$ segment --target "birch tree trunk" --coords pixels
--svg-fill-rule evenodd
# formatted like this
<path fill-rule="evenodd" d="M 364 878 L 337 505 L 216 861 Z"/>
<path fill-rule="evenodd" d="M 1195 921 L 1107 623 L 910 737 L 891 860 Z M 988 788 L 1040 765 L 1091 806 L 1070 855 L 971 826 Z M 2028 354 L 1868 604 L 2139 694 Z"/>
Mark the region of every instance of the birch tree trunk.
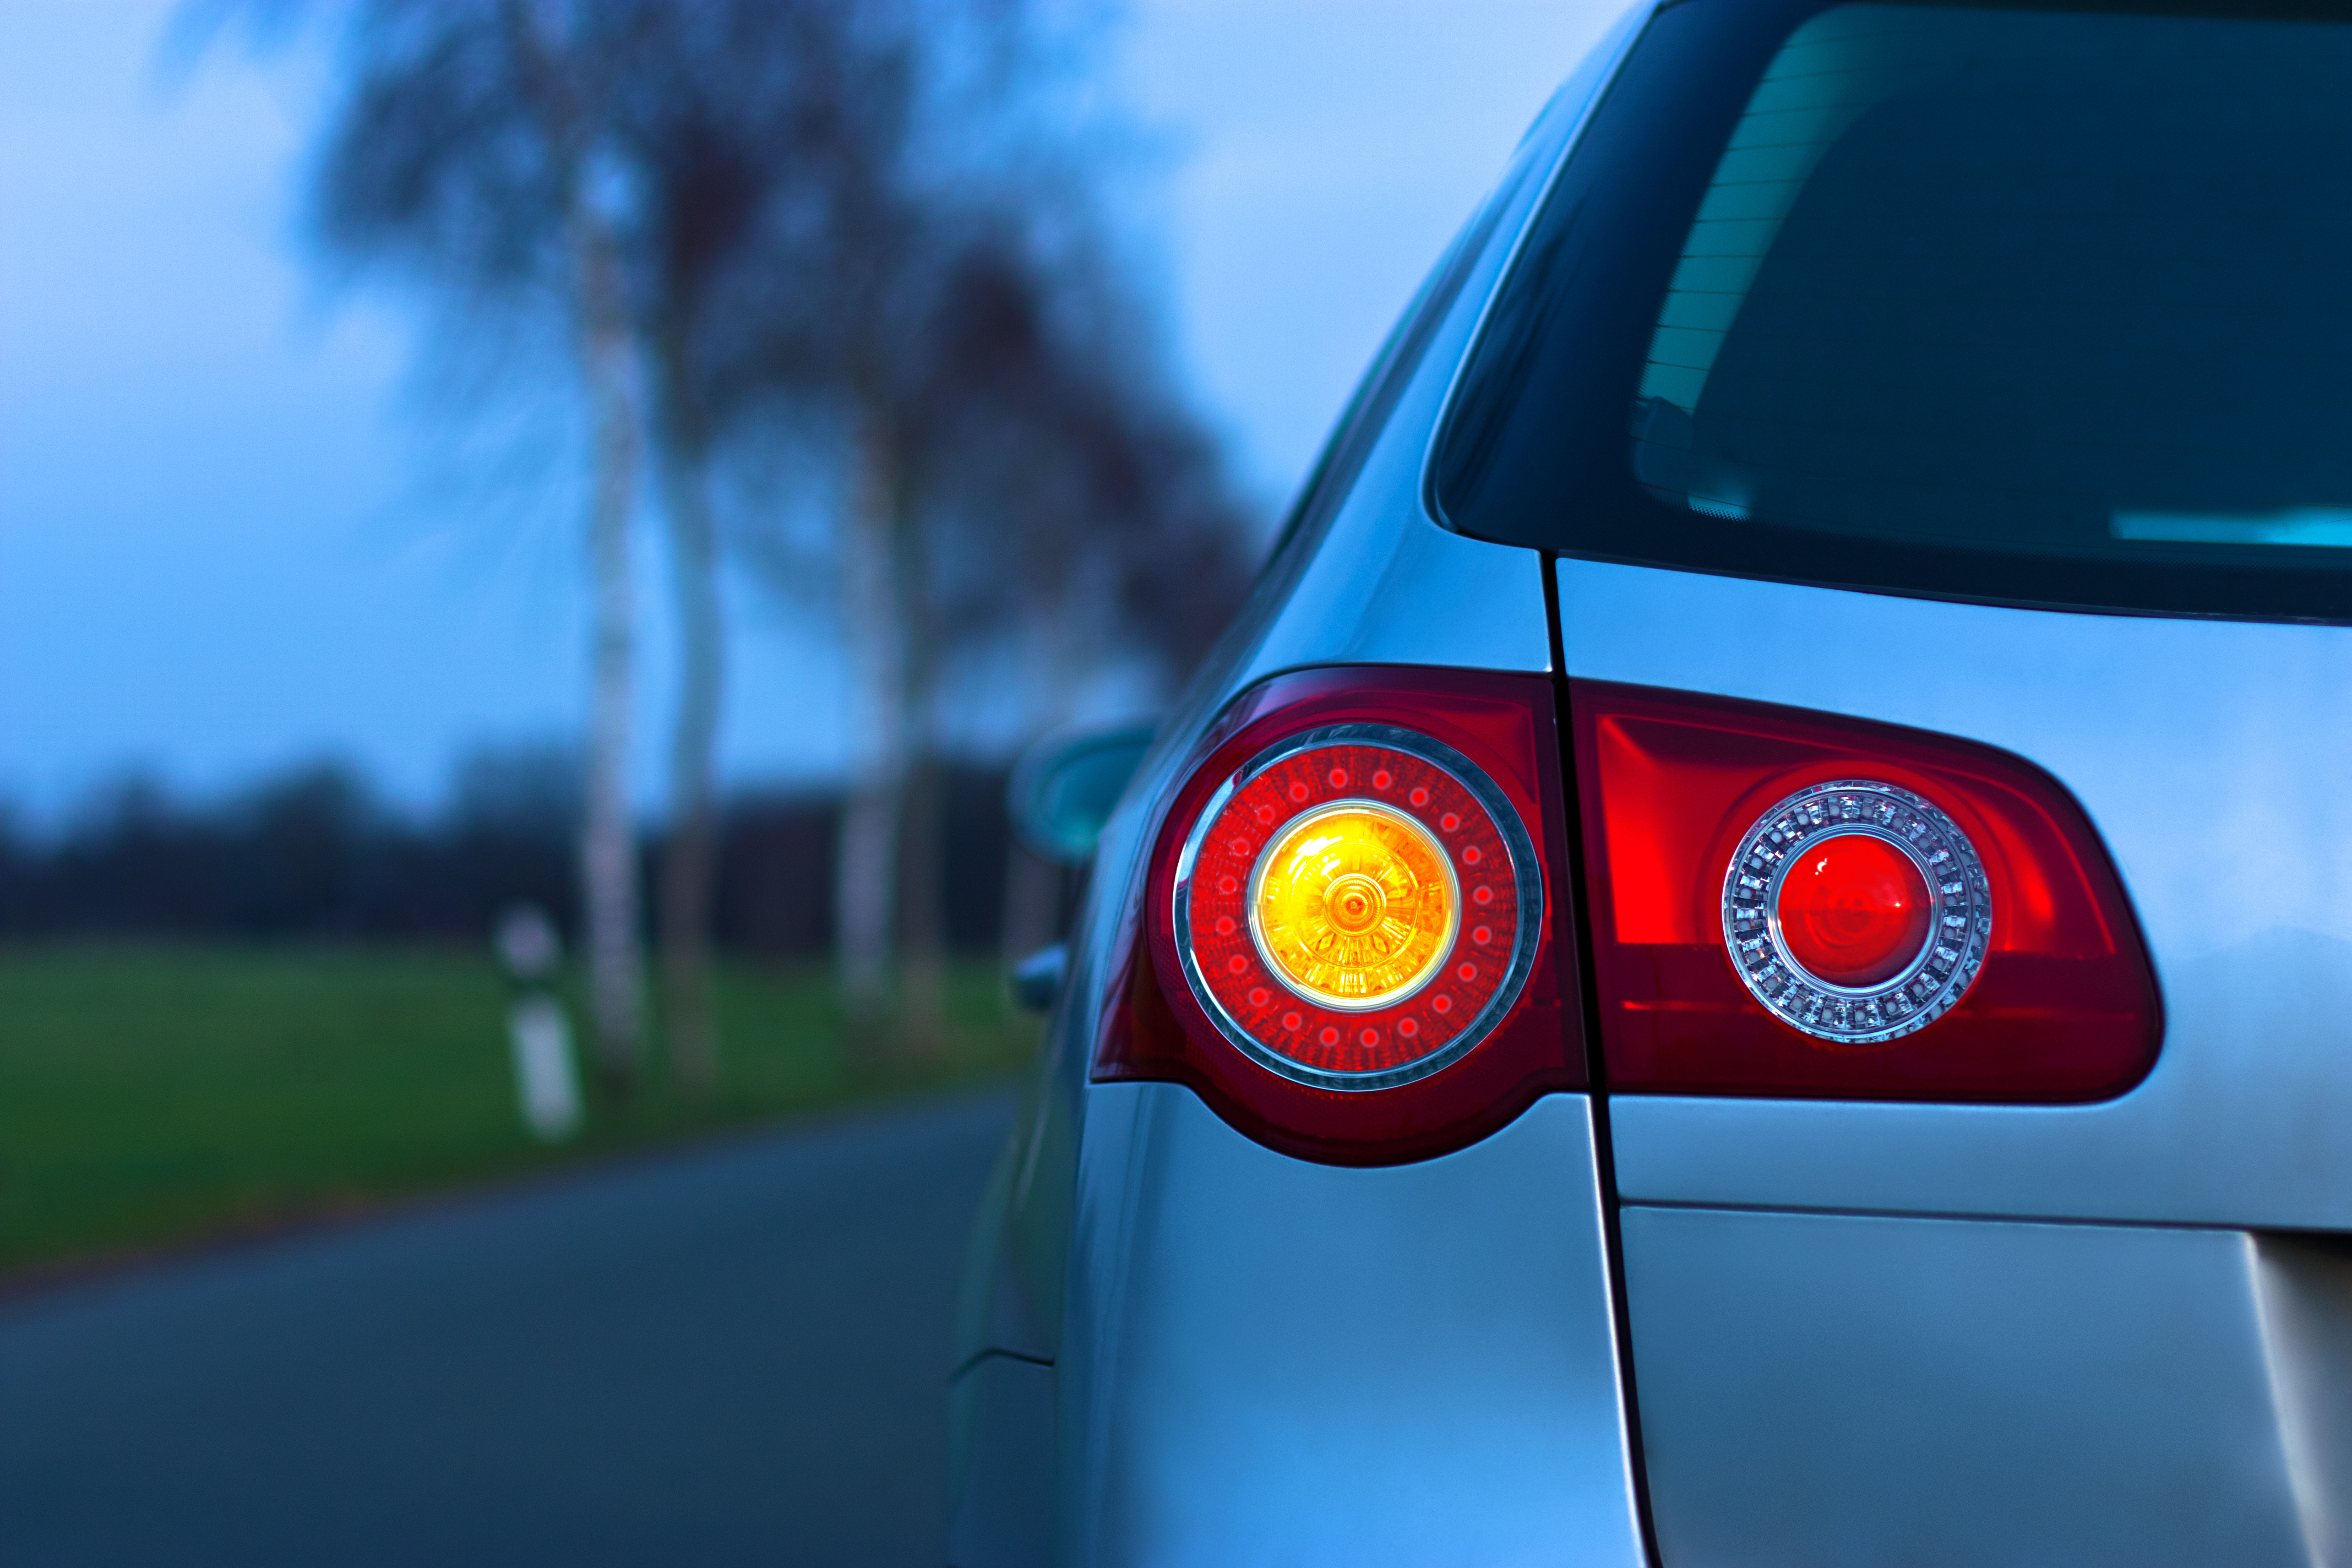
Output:
<path fill-rule="evenodd" d="M 569 221 L 577 289 L 581 356 L 590 410 L 594 468 L 588 523 L 593 599 L 591 649 L 592 706 L 580 856 L 590 969 L 591 1012 L 600 1068 L 615 1088 L 633 1083 L 637 1067 L 643 1005 L 636 853 L 629 775 L 635 691 L 635 598 L 629 529 L 642 445 L 642 424 L 615 243 L 607 225 L 576 189 Z"/>
<path fill-rule="evenodd" d="M 908 650 L 901 543 L 904 479 L 902 455 L 886 416 L 868 410 L 858 432 L 854 490 L 842 543 L 842 605 L 855 710 L 863 722 L 840 821 L 835 888 L 837 960 L 840 987 L 853 1025 L 869 1034 L 887 1018 L 896 920 L 899 847 L 909 758 Z"/>
<path fill-rule="evenodd" d="M 665 1030 L 672 1071 L 689 1089 L 708 1089 L 716 1076 L 716 1034 L 711 1004 L 710 923 L 716 856 L 713 759 L 724 686 L 724 627 L 718 580 L 715 528 L 709 492 L 708 440 L 694 409 L 677 343 L 667 342 L 662 349 L 667 416 L 664 472 L 674 592 L 681 638 L 679 685 L 669 755 L 669 832 L 664 852 L 660 909 Z"/>
<path fill-rule="evenodd" d="M 579 856 L 590 972 L 590 1013 L 598 1066 L 609 1084 L 624 1089 L 635 1079 L 643 1003 L 636 858 L 629 775 L 634 701 L 635 597 L 629 536 L 644 432 L 637 369 L 615 228 L 597 204 L 590 175 L 594 149 L 587 106 L 567 64 L 562 13 L 551 18 L 527 0 L 506 0 L 501 13 L 557 173 L 580 369 L 590 426 L 592 468 L 587 526 L 592 578 L 591 705 Z"/>

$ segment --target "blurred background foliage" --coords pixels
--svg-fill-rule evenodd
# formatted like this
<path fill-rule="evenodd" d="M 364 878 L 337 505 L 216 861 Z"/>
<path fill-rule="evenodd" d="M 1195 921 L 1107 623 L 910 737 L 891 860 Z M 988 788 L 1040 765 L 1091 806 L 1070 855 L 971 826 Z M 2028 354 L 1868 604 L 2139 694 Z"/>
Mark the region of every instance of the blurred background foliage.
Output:
<path fill-rule="evenodd" d="M 304 175 L 305 247 L 321 281 L 403 309 L 418 377 L 453 431 L 497 436 L 518 406 L 558 408 L 563 454 L 541 488 L 575 514 L 589 603 L 581 733 L 467 757 L 436 813 L 395 808 L 354 767 L 328 759 L 201 801 L 135 773 L 107 784 L 55 827 L 0 830 L 0 1268 L 283 1220 L 692 1130 L 1010 1068 L 1034 1037 L 1003 1005 L 998 962 L 1055 935 L 1075 893 L 1071 874 L 1021 849 L 1003 816 L 1003 752 L 970 749 L 976 709 L 1013 736 L 1165 700 L 1238 605 L 1263 535 L 1207 426 L 1179 393 L 1108 194 L 1136 141 L 1088 74 L 1109 17 L 1084 0 L 193 0 L 168 41 L 177 58 L 322 51 L 333 72 Z M 846 672 L 856 741 L 839 783 L 788 795 L 745 793 L 717 773 L 730 574 L 834 639 Z M 597 1072 L 586 1133 L 562 1157 L 523 1135 L 501 1039 L 508 994 L 486 950 L 492 920 L 520 900 L 548 909 L 581 959 L 562 978 Z M 664 593 L 682 641 L 674 691 L 640 692 L 642 598 Z M 637 758 L 665 759 L 659 809 L 632 792 Z M 662 579 L 640 582 L 640 541 L 657 542 Z M 669 721 L 641 733 L 648 694 Z"/>

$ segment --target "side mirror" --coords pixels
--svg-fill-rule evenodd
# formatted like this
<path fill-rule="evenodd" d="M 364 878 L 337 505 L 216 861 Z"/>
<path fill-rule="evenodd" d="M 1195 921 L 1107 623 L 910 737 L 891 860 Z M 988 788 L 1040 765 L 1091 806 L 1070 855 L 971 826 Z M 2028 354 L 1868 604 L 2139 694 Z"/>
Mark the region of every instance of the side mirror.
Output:
<path fill-rule="evenodd" d="M 1050 1012 L 1062 989 L 1069 967 L 1067 944 L 1057 942 L 1027 956 L 1013 967 L 1009 978 L 1013 999 L 1022 1010 L 1037 1013 Z"/>
<path fill-rule="evenodd" d="M 1008 790 L 1009 815 L 1024 844 L 1044 858 L 1066 865 L 1082 865 L 1092 857 L 1099 835 L 1150 742 L 1157 724 L 1146 723 L 1102 729 L 1063 731 L 1042 738 L 1023 752 L 1013 772 Z"/>

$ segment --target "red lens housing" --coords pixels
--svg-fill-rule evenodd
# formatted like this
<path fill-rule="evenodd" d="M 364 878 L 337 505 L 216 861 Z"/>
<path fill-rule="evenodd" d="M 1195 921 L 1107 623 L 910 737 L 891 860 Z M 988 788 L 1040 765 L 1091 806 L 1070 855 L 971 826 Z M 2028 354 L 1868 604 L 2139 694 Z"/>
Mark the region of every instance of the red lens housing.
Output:
<path fill-rule="evenodd" d="M 2081 809 L 2055 780 L 2022 759 L 1971 742 L 1873 722 L 1728 700 L 1598 682 L 1570 681 L 1570 697 L 1589 889 L 1597 1007 L 1611 1091 L 1962 1101 L 2077 1102 L 2113 1097 L 2137 1083 L 2153 1066 L 2162 1032 L 2161 1008 L 2143 941 L 2105 850 Z M 1883 781 L 1922 796 L 1958 826 L 1983 861 L 1993 920 L 1981 969 L 1951 1009 L 1915 1032 L 1866 1046 L 1818 1039 L 1773 1016 L 1744 986 L 1724 942 L 1725 874 L 1745 835 L 1774 804 L 1811 786 L 1856 777 Z M 1858 834 L 1822 839 L 1780 887 L 1778 906 L 1783 943 L 1806 969 L 1834 984 L 1865 984 L 1900 971 L 1924 942 L 1926 882 L 1897 849 Z"/>
<path fill-rule="evenodd" d="M 1328 1163 L 1377 1166 L 1426 1158 L 1465 1145 L 1507 1123 L 1541 1094 L 1587 1085 L 1573 963 L 1560 963 L 1568 920 L 1554 688 L 1546 677 L 1388 668 L 1340 668 L 1279 677 L 1241 696 L 1204 736 L 1158 828 L 1137 901 L 1134 944 L 1101 1033 L 1093 1076 L 1097 1081 L 1162 1080 L 1187 1084 L 1239 1131 L 1281 1152 Z M 1410 818 L 1444 848 L 1456 878 L 1460 917 L 1442 969 L 1414 982 L 1392 1006 L 1318 1006 L 1272 972 L 1245 926 L 1247 870 L 1300 813 L 1361 798 Z M 1532 940 L 1516 971 L 1482 958 L 1517 947 L 1518 911 L 1531 908 Z M 1427 759 L 1448 752 L 1467 763 L 1492 806 Z M 1347 735 L 1353 725 L 1408 732 L 1402 748 Z M 1532 879 L 1528 905 L 1504 895 L 1517 876 Z"/>

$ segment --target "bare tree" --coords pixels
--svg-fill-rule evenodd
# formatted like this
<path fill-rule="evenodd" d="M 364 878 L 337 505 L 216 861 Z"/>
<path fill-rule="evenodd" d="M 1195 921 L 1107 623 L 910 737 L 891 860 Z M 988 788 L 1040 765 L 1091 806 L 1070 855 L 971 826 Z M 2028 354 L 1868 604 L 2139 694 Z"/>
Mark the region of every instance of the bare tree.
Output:
<path fill-rule="evenodd" d="M 1071 152 L 1070 126 L 1034 112 L 1068 60 L 1032 0 L 498 0 L 497 5 L 369 0 L 340 12 L 349 82 L 314 177 L 322 236 L 336 257 L 404 272 L 427 287 L 461 338 L 484 319 L 543 315 L 562 323 L 590 429 L 589 531 L 595 577 L 594 704 L 582 858 L 603 1059 L 617 1079 L 635 1064 L 640 971 L 627 775 L 633 659 L 630 508 L 646 458 L 656 461 L 684 656 L 670 743 L 670 819 L 661 878 L 664 1009 L 673 1065 L 691 1083 L 713 1072 L 709 929 L 714 853 L 712 757 L 725 678 L 717 474 L 761 446 L 808 450 L 810 430 L 834 431 L 844 502 L 831 536 L 834 594 L 861 729 L 837 843 L 835 903 L 841 985 L 855 1016 L 878 1026 L 899 979 L 902 1034 L 918 1046 L 939 1038 L 944 989 L 939 770 L 941 695 L 960 660 L 1017 643 L 1050 648 L 1046 687 L 1075 691 L 1076 666 L 1181 667 L 1238 594 L 1247 534 L 1208 440 L 1171 393 L 1095 216 L 1097 168 Z"/>
<path fill-rule="evenodd" d="M 642 976 L 635 835 L 629 781 L 635 697 L 635 596 L 630 557 L 630 526 L 644 438 L 637 363 L 627 308 L 616 216 L 599 199 L 598 160 L 611 154 L 599 137 L 598 98 L 609 89 L 610 56 L 602 60 L 562 31 L 565 16 L 545 17 L 532 0 L 505 0 L 504 30 L 518 65 L 526 102 L 545 145 L 569 272 L 580 365 L 592 421 L 594 468 L 588 528 L 595 588 L 592 644 L 593 706 L 581 852 L 593 1020 L 600 1061 L 610 1077 L 624 1083 L 633 1075 L 641 1031 Z"/>
<path fill-rule="evenodd" d="M 646 436 L 627 282 L 625 187 L 609 123 L 615 79 L 633 51 L 624 16 L 555 0 L 504 0 L 497 5 L 371 2 L 326 12 L 338 29 L 343 88 L 320 140 L 310 183 L 316 234 L 326 257 L 343 267 L 388 274 L 423 291 L 437 311 L 443 345 L 528 337 L 520 322 L 552 320 L 569 340 L 572 371 L 587 424 L 586 536 L 593 587 L 591 707 L 580 853 L 595 1041 L 607 1080 L 626 1085 L 635 1071 L 643 1007 L 633 810 L 629 784 L 635 628 L 628 535 Z M 252 9 L 266 21 L 308 9 L 266 0 Z"/>
<path fill-rule="evenodd" d="M 955 6 L 816 0 L 761 7 L 758 0 L 719 0 L 747 9 L 772 41 L 764 50 L 732 50 L 788 63 L 731 96 L 726 132 L 758 174 L 759 189 L 725 258 L 709 270 L 699 312 L 719 330 L 700 333 L 693 366 L 727 439 L 785 442 L 814 425 L 842 431 L 846 501 L 833 539 L 836 609 L 862 729 L 836 852 L 836 921 L 841 985 L 854 1018 L 877 1025 L 887 1009 L 909 730 L 904 696 L 915 624 L 908 581 L 906 440 L 899 390 L 935 250 L 936 203 L 918 145 L 920 60 L 961 15 Z"/>
<path fill-rule="evenodd" d="M 732 3 L 669 10 L 630 74 L 621 128 L 639 184 L 639 315 L 651 375 L 681 660 L 668 754 L 669 816 L 659 888 L 664 1031 L 673 1068 L 688 1087 L 708 1087 L 717 1073 L 709 928 L 716 861 L 715 754 L 724 689 L 726 635 L 719 574 L 719 545 L 711 489 L 712 456 L 726 392 L 709 373 L 709 304 L 719 279 L 743 249 L 768 185 L 759 159 L 782 150 L 765 146 L 759 132 L 761 37 L 746 21 L 772 14 Z"/>
<path fill-rule="evenodd" d="M 1103 173 L 1020 120 L 1055 67 L 1050 41 L 1019 5 L 982 1 L 961 16 L 987 26 L 958 36 L 953 8 L 862 5 L 838 45 L 839 111 L 800 142 L 804 204 L 822 213 L 763 273 L 790 279 L 791 293 L 733 317 L 770 323 L 754 338 L 795 420 L 816 409 L 844 436 L 845 503 L 835 536 L 837 600 L 861 740 L 848 781 L 836 860 L 836 921 L 842 988 L 855 1016 L 878 1025 L 898 979 L 900 1038 L 919 1051 L 940 1039 L 945 981 L 938 707 L 948 674 L 963 657 L 1048 626 L 1070 661 L 1126 659 L 1181 668 L 1240 594 L 1248 531 L 1207 439 L 1167 388 L 1144 321 L 1101 234 L 1088 182 Z M 1181 557 L 1184 582 L 1160 570 Z"/>
<path fill-rule="evenodd" d="M 1118 272 L 1089 249 L 1063 255 L 1003 243 L 969 257 L 950 297 L 941 341 L 952 348 L 952 398 L 935 461 L 952 510 L 940 522 L 965 536 L 961 548 L 943 540 L 930 623 L 943 629 L 954 661 L 1016 645 L 1027 654 L 1030 724 L 1045 729 L 1068 721 L 1087 678 L 1117 667 L 1163 691 L 1187 673 L 1237 606 L 1246 588 L 1255 528 L 1224 474 L 1217 447 L 1168 387 L 1141 311 L 1118 290 Z M 1004 939 L 1017 951 L 1046 939 L 1062 875 L 1014 843 L 1007 870 Z M 908 970 L 939 966 L 940 926 L 920 917 L 940 901 L 935 864 L 925 886 L 909 886 Z M 919 786 L 910 804 L 909 842 L 932 842 L 939 833 L 936 798 Z M 935 728 L 917 777 L 937 776 L 940 738 Z"/>
<path fill-rule="evenodd" d="M 689 8 L 639 0 L 663 14 L 633 67 L 621 122 L 640 186 L 641 313 L 658 406 L 665 495 L 684 657 L 671 754 L 671 825 L 663 873 L 664 991 L 673 1058 L 688 1079 L 708 1078 L 711 1058 L 707 944 L 714 836 L 711 759 L 725 648 L 716 572 L 720 533 L 712 500 L 713 468 L 731 443 L 776 437 L 779 426 L 862 401 L 842 388 L 868 359 L 869 325 L 894 267 L 870 268 L 877 251 L 895 259 L 908 242 L 901 211 L 886 195 L 900 167 L 916 11 L 872 0 L 711 0 Z M 870 864 L 871 839 L 852 828 L 845 841 L 844 889 L 861 889 L 889 873 Z M 875 666 L 860 633 L 896 624 L 885 584 L 881 607 L 845 616 L 862 671 Z M 855 607 L 866 605 L 862 540 L 844 540 L 845 585 Z M 852 965 L 852 997 L 878 994 L 880 978 Z M 866 925 L 854 895 L 845 904 L 850 931 Z M 844 266 L 849 255 L 868 258 L 865 270 Z"/>
<path fill-rule="evenodd" d="M 866 485 L 852 536 L 867 584 L 866 635 L 880 646 L 866 662 L 876 723 L 888 748 L 865 794 L 852 797 L 875 858 L 895 847 L 897 866 L 861 868 L 853 892 L 877 904 L 896 892 L 903 1030 L 909 1046 L 922 1049 L 940 1037 L 945 984 L 941 724 L 946 677 L 961 663 L 1024 638 L 1055 649 L 1045 686 L 1067 697 L 1079 668 L 1125 662 L 1164 682 L 1182 674 L 1238 602 L 1246 581 L 1250 531 L 1209 439 L 1167 390 L 1138 317 L 1091 247 L 1056 253 L 1038 232 L 1041 215 L 1063 226 L 1073 205 L 1064 192 L 1035 186 L 996 193 L 993 209 L 963 213 L 936 243 L 892 381 L 868 405 Z"/>

